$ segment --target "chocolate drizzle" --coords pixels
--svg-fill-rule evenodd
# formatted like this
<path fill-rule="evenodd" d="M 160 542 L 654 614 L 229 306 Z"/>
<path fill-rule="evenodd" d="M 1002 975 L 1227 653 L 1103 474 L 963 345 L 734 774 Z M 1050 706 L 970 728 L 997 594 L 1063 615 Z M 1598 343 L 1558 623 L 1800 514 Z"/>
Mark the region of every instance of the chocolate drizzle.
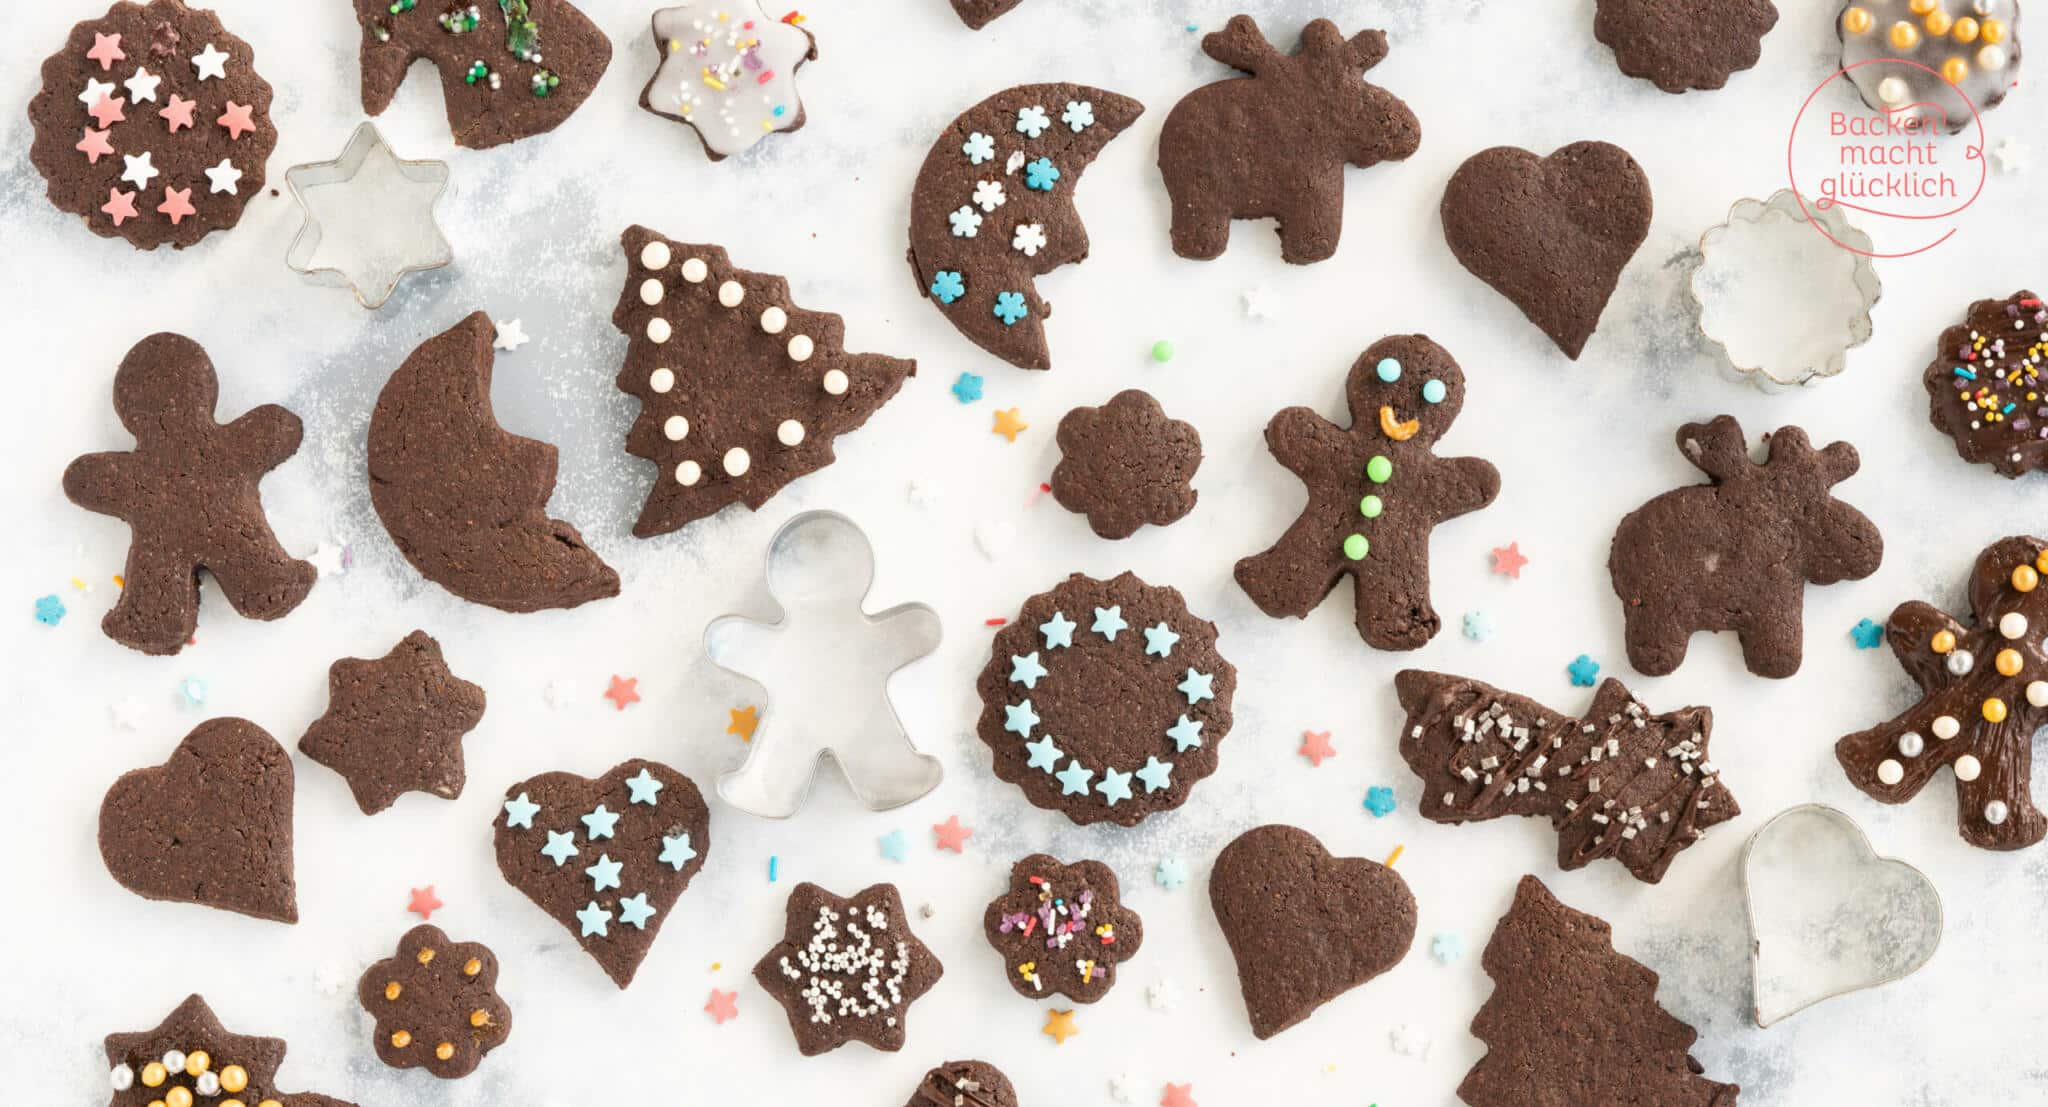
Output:
<path fill-rule="evenodd" d="M 1937 353 L 1922 375 L 1930 400 L 1930 422 L 1954 440 L 1959 454 L 1968 462 L 1988 465 L 2010 479 L 2048 466 L 2048 390 L 2043 387 L 2043 373 L 2048 370 L 2048 306 L 2032 291 L 2021 290 L 2003 299 L 1983 299 L 1972 304 L 1963 323 L 1945 329 L 1937 342 Z"/>

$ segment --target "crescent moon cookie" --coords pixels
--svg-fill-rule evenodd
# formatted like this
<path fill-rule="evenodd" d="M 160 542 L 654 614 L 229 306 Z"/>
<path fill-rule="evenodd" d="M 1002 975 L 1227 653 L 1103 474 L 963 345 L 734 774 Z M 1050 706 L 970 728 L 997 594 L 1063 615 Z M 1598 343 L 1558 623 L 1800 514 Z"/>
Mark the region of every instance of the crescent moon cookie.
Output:
<path fill-rule="evenodd" d="M 767 18 L 756 0 L 694 0 L 654 12 L 651 29 L 660 64 L 638 101 L 644 110 L 687 124 L 695 130 L 712 162 L 746 151 L 768 135 L 801 129 L 807 118 L 796 86 L 797 70 L 819 56 L 814 37 L 799 25 L 804 17 L 793 11 L 778 20 Z"/>
<path fill-rule="evenodd" d="M 1958 452 L 1968 463 L 1987 464 L 2004 477 L 2013 478 L 2048 467 L 2048 391 L 2042 379 L 2048 372 L 2048 306 L 2034 292 L 2023 290 L 2003 299 L 1986 299 L 1972 303 L 1963 322 L 1944 330 L 1922 379 L 1929 395 L 1931 422 L 1954 440 Z"/>
<path fill-rule="evenodd" d="M 496 421 L 490 401 L 495 326 L 478 311 L 416 349 L 385 384 L 370 420 L 368 462 L 373 507 L 402 554 L 422 575 L 465 599 L 515 613 L 574 606 L 619 594 L 619 576 L 588 547 L 575 527 L 544 513 L 555 484 L 557 452 L 553 445 L 506 432 Z"/>
<path fill-rule="evenodd" d="M 362 109 L 371 116 L 381 115 L 403 84 L 414 60 L 428 59 L 439 72 L 445 111 L 457 145 L 482 150 L 549 131 L 565 121 L 591 92 L 611 60 L 612 44 L 593 21 L 568 0 L 481 0 L 470 3 L 411 0 L 353 0 L 362 35 L 360 54 Z"/>
<path fill-rule="evenodd" d="M 1043 328 L 1051 306 L 1038 295 L 1033 279 L 1088 255 L 1088 238 L 1073 197 L 1083 171 L 1106 146 L 1145 110 L 1138 101 L 1094 87 L 1053 83 L 1017 86 L 989 97 L 957 117 L 933 144 L 923 164 L 912 195 L 909 260 L 920 290 L 964 336 L 1003 360 L 1024 369 L 1050 369 L 1051 363 Z"/>
<path fill-rule="evenodd" d="M 1019 786 L 1032 804 L 1061 812 L 1080 825 L 1110 821 L 1127 827 L 1184 803 L 1194 784 L 1215 771 L 1220 745 L 1231 729 L 1235 668 L 1218 653 L 1216 624 L 1191 615 L 1178 589 L 1152 586 L 1128 572 L 1106 582 L 1078 574 L 1025 602 L 1019 616 L 995 635 L 990 660 L 977 679 L 983 706 L 977 733 L 993 751 L 996 776 Z"/>
<path fill-rule="evenodd" d="M 1878 111 L 1894 112 L 1912 107 L 1910 114 L 1932 119 L 1952 134 L 1970 125 L 1974 112 L 1996 108 L 2018 83 L 2021 57 L 2019 0 L 1854 0 L 1844 5 L 1838 18 L 1842 65 L 1867 105 Z"/>
<path fill-rule="evenodd" d="M 43 87 L 28 106 L 35 137 L 29 157 L 48 182 L 48 197 L 61 210 L 82 216 L 94 234 L 122 238 L 138 249 L 191 246 L 212 231 L 235 227 L 248 200 L 264 190 L 266 162 L 278 139 L 270 115 L 272 88 L 254 69 L 252 47 L 226 31 L 213 11 L 189 8 L 181 0 L 155 0 L 147 5 L 116 2 L 102 17 L 74 25 L 64 47 L 42 64 Z"/>

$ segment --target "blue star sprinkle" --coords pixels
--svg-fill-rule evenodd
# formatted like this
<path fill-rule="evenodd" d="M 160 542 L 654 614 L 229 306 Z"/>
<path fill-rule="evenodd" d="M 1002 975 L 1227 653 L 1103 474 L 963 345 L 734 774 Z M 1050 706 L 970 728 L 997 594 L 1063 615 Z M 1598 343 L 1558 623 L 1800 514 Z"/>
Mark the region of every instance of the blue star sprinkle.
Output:
<path fill-rule="evenodd" d="M 1146 764 L 1135 772 L 1135 776 L 1145 784 L 1148 794 L 1164 790 L 1170 786 L 1170 774 L 1173 767 L 1172 763 L 1159 761 L 1155 756 L 1148 756 Z"/>
<path fill-rule="evenodd" d="M 1164 621 L 1143 631 L 1146 641 L 1145 654 L 1154 655 L 1164 658 L 1169 656 L 1172 649 L 1181 638 Z"/>
<path fill-rule="evenodd" d="M 680 835 L 672 837 L 663 837 L 661 854 L 657 857 L 658 863 L 669 864 L 674 871 L 680 871 L 692 860 L 699 856 L 690 843 L 690 835 L 686 832 Z"/>
<path fill-rule="evenodd" d="M 644 803 L 655 807 L 658 803 L 658 793 L 666 786 L 652 775 L 644 766 L 638 775 L 626 781 L 630 794 L 629 804 Z"/>
<path fill-rule="evenodd" d="M 1438 932 L 1432 939 L 1431 950 L 1432 954 L 1440 963 L 1448 964 L 1464 956 L 1465 946 L 1462 937 L 1455 932 Z"/>
<path fill-rule="evenodd" d="M 36 599 L 34 607 L 34 616 L 37 622 L 50 627 L 56 627 L 66 615 L 66 609 L 60 598 L 53 593 Z"/>
<path fill-rule="evenodd" d="M 1463 617 L 1463 635 L 1473 642 L 1484 642 L 1494 634 L 1495 624 L 1490 614 L 1481 609 L 1466 613 Z"/>
<path fill-rule="evenodd" d="M 619 900 L 619 921 L 623 924 L 631 925 L 638 929 L 644 930 L 646 921 L 656 913 L 655 909 L 648 903 L 646 893 L 642 892 Z"/>
<path fill-rule="evenodd" d="M 621 888 L 620 877 L 623 863 L 609 859 L 608 854 L 601 854 L 599 861 L 583 870 L 593 880 L 595 892 L 601 892 L 608 888 Z"/>
<path fill-rule="evenodd" d="M 534 817 L 540 810 L 540 805 L 530 801 L 527 793 L 522 791 L 519 795 L 505 802 L 506 821 L 505 825 L 509 828 L 533 828 L 532 821 Z"/>
<path fill-rule="evenodd" d="M 1190 878 L 1187 863 L 1178 857 L 1168 857 L 1159 861 L 1155 869 L 1155 881 L 1163 887 L 1170 890 L 1180 887 Z"/>
<path fill-rule="evenodd" d="M 1384 817 L 1394 811 L 1397 805 L 1393 789 L 1385 786 L 1370 786 L 1364 800 L 1364 807 L 1376 818 Z"/>
<path fill-rule="evenodd" d="M 908 849 L 908 839 L 899 827 L 878 839 L 881 855 L 890 861 L 902 862 L 906 860 Z"/>
<path fill-rule="evenodd" d="M 1040 717 L 1034 711 L 1031 700 L 1027 698 L 1018 705 L 1005 705 L 1006 719 L 1004 730 L 1016 733 L 1025 738 L 1030 738 L 1032 729 L 1040 722 Z"/>
<path fill-rule="evenodd" d="M 1056 611 L 1052 618 L 1038 628 L 1044 639 L 1046 649 L 1065 647 L 1072 647 L 1072 635 L 1078 624 L 1068 619 L 1060 612 Z"/>
<path fill-rule="evenodd" d="M 1866 618 L 1858 622 L 1850 632 L 1857 649 L 1875 649 L 1882 645 L 1884 637 L 1884 629 L 1882 625 Z"/>
<path fill-rule="evenodd" d="M 1038 679 L 1047 675 L 1047 671 L 1039 661 L 1039 653 L 1035 652 L 1024 656 L 1012 656 L 1013 667 L 1010 676 L 1012 682 L 1021 683 L 1028 689 L 1035 689 L 1035 684 Z"/>
<path fill-rule="evenodd" d="M 1102 635 L 1113 643 L 1117 634 L 1126 629 L 1128 625 L 1122 617 L 1120 605 L 1107 608 L 1095 608 L 1095 618 L 1091 630 Z"/>
<path fill-rule="evenodd" d="M 969 404 L 982 399 L 984 377 L 968 372 L 962 372 L 950 390 L 960 403 Z"/>
<path fill-rule="evenodd" d="M 1600 669 L 1600 665 L 1585 654 L 1581 654 L 1570 663 L 1568 670 L 1571 682 L 1574 686 L 1587 687 L 1595 686 Z"/>
<path fill-rule="evenodd" d="M 580 821 L 585 825 L 587 838 L 594 840 L 613 837 L 616 823 L 620 815 L 611 812 L 601 803 L 593 812 L 581 817 Z"/>
<path fill-rule="evenodd" d="M 573 835 L 565 832 L 548 831 L 548 843 L 539 851 L 545 856 L 549 857 L 559 869 L 569 857 L 577 855 L 580 851 L 573 845 Z"/>
<path fill-rule="evenodd" d="M 1205 699 L 1214 699 L 1212 675 L 1200 673 L 1189 667 L 1186 677 L 1177 687 L 1186 697 L 1190 706 L 1196 705 Z"/>
<path fill-rule="evenodd" d="M 1088 791 L 1088 785 L 1093 774 L 1076 759 L 1070 761 L 1066 768 L 1054 774 L 1061 782 L 1063 786 L 1062 795 L 1085 795 Z"/>
<path fill-rule="evenodd" d="M 1176 743 L 1177 752 L 1184 752 L 1188 749 L 1202 745 L 1201 731 L 1203 726 L 1201 722 L 1191 720 L 1184 714 L 1178 717 L 1177 723 L 1166 731 L 1166 735 Z"/>
<path fill-rule="evenodd" d="M 575 916 L 581 925 L 580 937 L 588 937 L 594 935 L 608 938 L 608 925 L 612 917 L 611 912 L 602 909 L 595 901 L 591 901 L 586 907 L 576 912 Z"/>
<path fill-rule="evenodd" d="M 1031 753 L 1026 767 L 1040 769 L 1048 773 L 1054 772 L 1063 753 L 1056 745 L 1052 736 L 1048 735 L 1035 742 L 1026 743 L 1026 747 Z"/>
<path fill-rule="evenodd" d="M 1103 780 L 1097 785 L 1096 790 L 1103 795 L 1108 806 L 1113 807 L 1118 801 L 1131 798 L 1130 782 L 1133 774 L 1128 772 L 1120 773 L 1112 767 L 1104 770 Z"/>

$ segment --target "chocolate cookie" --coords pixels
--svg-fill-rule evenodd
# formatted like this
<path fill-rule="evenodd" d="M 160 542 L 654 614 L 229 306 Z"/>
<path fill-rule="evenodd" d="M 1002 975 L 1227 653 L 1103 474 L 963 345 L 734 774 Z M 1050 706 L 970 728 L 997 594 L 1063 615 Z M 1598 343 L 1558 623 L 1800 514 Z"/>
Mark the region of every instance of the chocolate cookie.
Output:
<path fill-rule="evenodd" d="M 294 774 L 288 752 L 260 727 L 240 718 L 217 718 L 195 727 L 162 765 L 126 772 L 109 788 L 100 806 L 98 844 L 106 869 L 122 886 L 147 899 L 194 903 L 279 922 L 296 923 L 292 822 Z"/>
<path fill-rule="evenodd" d="M 978 1060 L 948 1061 L 928 1071 L 903 1107 L 1018 1107 L 1018 1100 L 1013 1086 L 1006 1076 L 992 1065 Z"/>
<path fill-rule="evenodd" d="M 104 1043 L 111 1097 L 108 1107 L 162 1107 L 167 1103 L 216 1105 L 246 1104 L 250 1107 L 355 1107 L 339 1100 L 311 1093 L 283 1093 L 276 1090 L 275 1074 L 287 1050 L 282 1039 L 235 1034 L 225 1029 L 202 997 L 194 993 L 152 1030 L 106 1036 Z"/>
<path fill-rule="evenodd" d="M 789 483 L 833 463 L 835 438 L 859 428 L 915 374 L 915 361 L 845 351 L 845 324 L 839 315 L 796 307 L 784 278 L 738 269 L 719 246 L 673 242 L 640 225 L 621 235 L 629 273 L 612 321 L 630 342 L 616 385 L 640 402 L 640 413 L 625 438 L 628 453 L 657 463 L 656 477 L 633 533 L 641 538 L 667 533 L 738 502 L 757 510 Z"/>
<path fill-rule="evenodd" d="M 1210 57 L 1252 76 L 1215 82 L 1187 94 L 1170 112 L 1160 139 L 1158 162 L 1172 205 L 1172 243 L 1176 255 L 1209 260 L 1224 253 L 1232 219 L 1277 219 L 1283 261 L 1299 265 L 1325 260 L 1335 254 L 1341 229 L 1346 164 L 1367 168 L 1386 160 L 1403 161 L 1419 148 L 1421 125 L 1403 100 L 1362 78 L 1389 52 L 1386 34 L 1378 30 L 1362 31 L 1346 40 L 1331 21 L 1319 18 L 1304 26 L 1296 53 L 1284 56 L 1271 44 L 1250 16 L 1237 14 L 1222 30 L 1205 35 L 1201 47 Z"/>
<path fill-rule="evenodd" d="M 504 1042 L 511 1028 L 511 1010 L 495 989 L 499 966 L 495 953 L 480 943 L 454 943 L 437 927 L 422 924 L 402 936 L 394 956 L 372 964 L 358 981 L 358 1000 L 374 1019 L 373 1044 L 380 1061 L 396 1069 L 423 1067 L 438 1078 L 459 1078 L 475 1070 L 486 1054 Z"/>
<path fill-rule="evenodd" d="M 478 311 L 416 349 L 385 384 L 371 418 L 368 439 L 368 464 L 374 509 L 403 555 L 424 576 L 463 598 L 515 613 L 574 606 L 619 594 L 619 577 L 586 545 L 576 528 L 544 513 L 555 484 L 557 455 L 554 445 L 508 433 L 496 421 L 490 402 L 495 326 Z"/>
<path fill-rule="evenodd" d="M 583 103 L 608 65 L 612 50 L 608 37 L 569 0 L 509 0 L 421 4 L 419 0 L 353 0 L 363 35 L 360 53 L 362 106 L 367 115 L 378 116 L 389 106 L 413 62 L 425 57 L 439 72 L 445 109 L 456 144 L 473 149 L 488 148 L 555 129 Z"/>
<path fill-rule="evenodd" d="M 952 6 L 958 16 L 969 29 L 978 30 L 1018 6 L 1023 0 L 951 0 Z"/>
<path fill-rule="evenodd" d="M 329 706 L 300 739 L 299 751 L 344 776 L 362 812 L 372 815 L 391 806 L 406 791 L 422 791 L 450 800 L 460 796 L 465 780 L 461 738 L 481 721 L 487 701 L 483 688 L 454 676 L 443 660 L 438 641 L 416 629 L 377 661 L 348 658 L 335 661 L 329 669 Z"/>
<path fill-rule="evenodd" d="M 1245 832 L 1225 847 L 1216 862 L 1211 881 L 1211 905 L 1235 960 L 1253 1034 L 1265 1040 L 1307 1019 L 1319 1006 L 1393 968 L 1407 953 L 1416 929 L 1416 903 L 1404 880 L 1391 869 L 1366 859 L 1334 857 L 1308 832 L 1286 825 L 1265 825 Z"/>
<path fill-rule="evenodd" d="M 181 0 L 152 0 L 147 4 L 117 2 L 101 17 L 75 24 L 63 48 L 42 63 L 43 86 L 27 109 L 35 133 L 29 159 L 48 182 L 48 197 L 58 209 L 81 216 L 96 235 L 122 238 L 138 249 L 190 246 L 213 231 L 236 226 L 248 199 L 263 191 L 266 163 L 278 137 L 270 117 L 272 89 L 255 71 L 251 46 L 226 31 L 212 10 L 188 8 Z"/>
<path fill-rule="evenodd" d="M 703 866 L 709 847 L 708 808 L 693 781 L 664 765 L 635 758 L 594 779 L 553 771 L 509 787 L 494 834 L 498 866 L 505 879 L 565 927 L 622 990 L 630 984 L 677 900 Z"/>
<path fill-rule="evenodd" d="M 73 461 L 62 476 L 66 496 L 83 508 L 122 519 L 132 530 L 119 600 L 102 620 L 102 630 L 114 641 L 149 654 L 176 654 L 191 640 L 198 620 L 200 570 L 210 572 L 239 615 L 264 620 L 281 618 L 306 597 L 318 575 L 312 564 L 289 557 L 269 527 L 257 488 L 262 476 L 295 453 L 303 434 L 298 416 L 275 404 L 256 407 L 228 425 L 215 421 L 219 382 L 207 353 L 189 338 L 162 332 L 137 343 L 123 359 L 113 382 L 113 408 L 137 443 L 133 451 L 87 454 Z"/>
<path fill-rule="evenodd" d="M 1605 142 L 1583 141 L 1564 146 L 1544 158 L 1515 147 L 1497 146 L 1471 156 L 1453 173 L 1439 208 L 1446 241 L 1461 264 L 1515 305 L 1570 358 L 1576 360 L 1595 329 L 1624 268 L 1647 237 L 1653 208 L 1648 178 L 1627 151 Z"/>
<path fill-rule="evenodd" d="M 1366 350 L 1352 366 L 1346 386 L 1352 425 L 1338 428 L 1304 406 L 1283 410 L 1269 422 L 1265 436 L 1271 454 L 1305 483 L 1310 498 L 1299 517 L 1270 550 L 1238 561 L 1234 577 L 1263 612 L 1272 616 L 1306 617 L 1349 574 L 1354 580 L 1355 623 L 1363 640 L 1378 649 L 1415 649 L 1432 639 L 1442 624 L 1429 599 L 1429 537 L 1436 524 L 1487 506 L 1499 492 L 1499 474 L 1492 464 L 1477 458 L 1438 458 L 1433 447 L 1462 409 L 1464 373 L 1448 352 L 1423 335 L 1386 337 Z"/>
<path fill-rule="evenodd" d="M 1692 89 L 1712 90 L 1724 87 L 1731 73 L 1754 67 L 1760 58 L 1762 38 L 1775 26 L 1779 13 L 1770 0 L 1595 0 L 1594 38 L 1613 50 L 1621 73 L 1650 81 L 1664 91 L 1676 94 Z"/>
<path fill-rule="evenodd" d="M 1934 426 L 1954 439 L 1959 456 L 1974 464 L 1989 464 L 1998 473 L 2011 479 L 2048 466 L 2048 402 L 2041 382 L 2048 363 L 2048 307 L 2034 292 L 2022 290 L 2004 299 L 1984 299 L 1971 304 L 1963 323 L 1944 329 L 1923 378 L 1930 401 L 1930 418 Z"/>
<path fill-rule="evenodd" d="M 1471 1022 L 1472 1031 L 1489 1049 L 1458 1086 L 1459 1097 L 1472 1107 L 1583 1107 L 1588 1104 L 1653 1104 L 1662 1107 L 1735 1107 L 1740 1088 L 1705 1079 L 1702 1066 L 1687 1053 L 1697 1036 L 1695 1029 L 1668 1014 L 1656 1001 L 1659 974 L 1614 949 L 1608 922 L 1565 906 L 1534 876 L 1523 876 L 1511 908 L 1500 920 L 1481 960 L 1496 989 Z"/>
<path fill-rule="evenodd" d="M 692 126 L 712 162 L 743 152 L 769 134 L 798 130 L 807 119 L 796 85 L 797 70 L 819 56 L 814 37 L 798 25 L 803 18 L 793 10 L 776 21 L 766 16 L 757 0 L 689 0 L 681 5 L 657 9 L 652 18 L 652 32 L 659 66 L 639 98 L 642 109 Z"/>
<path fill-rule="evenodd" d="M 994 753 L 994 774 L 1019 786 L 1033 805 L 1063 812 L 1078 825 L 1107 821 L 1130 827 L 1156 812 L 1181 806 L 1194 784 L 1215 771 L 1220 743 L 1230 732 L 1236 669 L 1218 653 L 1216 625 L 1190 614 L 1178 589 L 1152 586 L 1128 572 L 1106 582 L 1078 574 L 1026 601 L 1018 617 L 997 632 L 977 685 L 983 704 L 977 732 Z"/>
<path fill-rule="evenodd" d="M 1088 238 L 1073 199 L 1082 174 L 1102 149 L 1144 111 L 1137 101 L 1105 90 L 1070 84 L 1036 84 L 1015 87 L 989 97 L 957 117 L 932 145 L 912 192 L 909 261 L 921 293 L 933 301 L 956 329 L 985 350 L 1022 369 L 1048 369 L 1052 366 L 1042 324 L 1052 309 L 1036 292 L 1033 279 L 1088 255 Z"/>
<path fill-rule="evenodd" d="M 1125 539 L 1147 523 L 1164 527 L 1182 518 L 1195 506 L 1198 496 L 1189 483 L 1203 457 L 1199 434 L 1190 424 L 1168 418 L 1154 397 L 1140 389 L 1122 391 L 1101 407 L 1078 407 L 1068 412 L 1059 425 L 1057 439 L 1062 455 L 1049 484 L 1056 500 L 1071 511 L 1085 515 L 1096 535 L 1108 539 Z"/>
<path fill-rule="evenodd" d="M 1955 6 L 1968 14 L 1952 15 L 1946 5 L 1929 0 L 1852 0 L 1842 6 L 1838 20 L 1842 67 L 1867 104 L 1902 125 L 1915 123 L 1956 133 L 1970 126 L 1980 113 L 2000 105 L 2018 83 L 2021 57 L 2019 0 L 1977 0 Z"/>
<path fill-rule="evenodd" d="M 1421 815 L 1435 822 L 1457 824 L 1514 815 L 1548 818 L 1558 835 L 1558 866 L 1571 871 L 1604 857 L 1617 860 L 1640 881 L 1656 884 L 1679 852 L 1701 839 L 1707 829 L 1741 813 L 1707 756 L 1713 717 L 1709 707 L 1689 707 L 1661 715 L 1648 712 L 1617 679 L 1602 681 L 1583 717 L 1572 717 L 1473 679 L 1420 670 L 1404 670 L 1394 680 L 1405 719 L 1400 740 L 1401 755 L 1423 783 Z"/>
<path fill-rule="evenodd" d="M 906 1037 L 908 1008 L 938 982 L 944 966 L 910 930 L 899 892 L 893 884 L 875 884 L 846 899 L 808 882 L 797 885 L 786 903 L 786 932 L 781 942 L 765 954 L 753 969 L 756 981 L 784 1008 L 801 1054 L 812 1057 L 857 1040 L 889 1053 L 901 1050 Z"/>
<path fill-rule="evenodd" d="M 1122 905 L 1117 877 L 1108 866 L 1094 859 L 1067 865 L 1046 854 L 1034 854 L 1012 865 L 1009 890 L 991 902 L 984 912 L 984 932 L 989 942 L 1003 958 L 1010 987 L 1027 999 L 1042 999 L 1058 993 L 1080 1003 L 1094 1003 L 1114 986 L 1117 964 L 1136 955 L 1144 938 L 1141 917 Z"/>
<path fill-rule="evenodd" d="M 1615 592 L 1623 603 L 1629 659 L 1636 669 L 1650 675 L 1669 675 L 1684 661 L 1690 636 L 1697 630 L 1737 632 L 1748 669 L 1759 676 L 1786 678 L 1797 671 L 1801 662 L 1803 594 L 1807 581 L 1822 585 L 1865 578 L 1878 569 L 1884 545 L 1876 526 L 1858 510 L 1832 497 L 1831 487 L 1857 472 L 1860 462 L 1854 446 L 1840 441 L 1814 451 L 1801 427 L 1787 426 L 1766 437 L 1768 453 L 1764 464 L 1751 462 L 1742 429 L 1733 417 L 1722 415 L 1708 422 L 1681 425 L 1676 439 L 1681 452 L 1712 480 L 1659 495 L 1623 519 L 1612 542 L 1609 566 Z"/>
<path fill-rule="evenodd" d="M 1966 842 L 1984 849 L 2011 850 L 2033 846 L 2048 833 L 2048 821 L 2031 800 L 2032 737 L 2048 720 L 2048 651 L 2044 651 L 2043 632 L 2048 630 L 2048 590 L 2040 586 L 2048 571 L 2048 540 L 2017 535 L 1997 541 L 1980 553 L 1967 586 L 1972 617 L 1966 625 L 1924 602 L 1900 604 L 1886 621 L 1884 638 L 1922 693 L 1917 703 L 1884 723 L 1838 740 L 1836 754 L 1852 785 L 1888 805 L 1909 802 L 1947 765 L 1954 775 L 1959 829 Z"/>

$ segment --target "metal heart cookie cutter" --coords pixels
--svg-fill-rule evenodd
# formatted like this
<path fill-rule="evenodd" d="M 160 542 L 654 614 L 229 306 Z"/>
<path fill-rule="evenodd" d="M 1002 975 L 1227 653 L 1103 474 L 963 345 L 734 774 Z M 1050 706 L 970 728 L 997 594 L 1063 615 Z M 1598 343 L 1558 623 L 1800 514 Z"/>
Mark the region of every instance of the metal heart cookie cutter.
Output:
<path fill-rule="evenodd" d="M 453 262 L 452 250 L 432 213 L 449 180 L 449 165 L 440 161 L 400 160 L 370 122 L 359 124 L 339 156 L 331 161 L 296 165 L 286 171 L 286 182 L 303 215 L 304 223 L 287 251 L 287 265 L 297 273 L 347 285 L 360 305 L 373 311 L 387 302 L 405 275 L 443 268 Z"/>
<path fill-rule="evenodd" d="M 1903 980 L 1925 965 L 1935 955 L 1943 930 L 1942 901 L 1931 880 L 1911 864 L 1877 854 L 1860 826 L 1844 812 L 1823 804 L 1804 804 L 1779 812 L 1755 832 L 1744 847 L 1740 871 L 1751 935 L 1753 1018 L 1764 1029 L 1821 1002 Z"/>
<path fill-rule="evenodd" d="M 803 806 L 822 761 L 834 762 L 857 798 L 872 811 L 892 809 L 919 799 L 940 784 L 940 761 L 916 749 L 889 699 L 888 685 L 893 675 L 936 650 L 941 640 L 940 619 L 932 607 L 912 602 L 870 615 L 864 606 L 876 569 L 873 548 L 865 532 L 847 516 L 816 510 L 792 518 L 777 531 L 769 545 L 765 565 L 766 585 L 779 612 L 767 622 L 736 614 L 715 618 L 705 630 L 705 651 L 715 666 L 764 686 L 770 697 L 742 766 L 719 777 L 717 792 L 731 806 L 764 818 L 788 818 Z"/>
<path fill-rule="evenodd" d="M 1768 391 L 1820 382 L 1844 371 L 1848 351 L 1868 341 L 1874 331 L 1870 313 L 1883 291 L 1869 253 L 1874 247 L 1869 236 L 1849 223 L 1840 206 L 1804 201 L 1790 189 L 1777 191 L 1767 200 L 1741 199 L 1731 207 L 1726 221 L 1705 231 L 1699 241 L 1699 259 L 1686 284 L 1700 333 L 1731 375 Z"/>

